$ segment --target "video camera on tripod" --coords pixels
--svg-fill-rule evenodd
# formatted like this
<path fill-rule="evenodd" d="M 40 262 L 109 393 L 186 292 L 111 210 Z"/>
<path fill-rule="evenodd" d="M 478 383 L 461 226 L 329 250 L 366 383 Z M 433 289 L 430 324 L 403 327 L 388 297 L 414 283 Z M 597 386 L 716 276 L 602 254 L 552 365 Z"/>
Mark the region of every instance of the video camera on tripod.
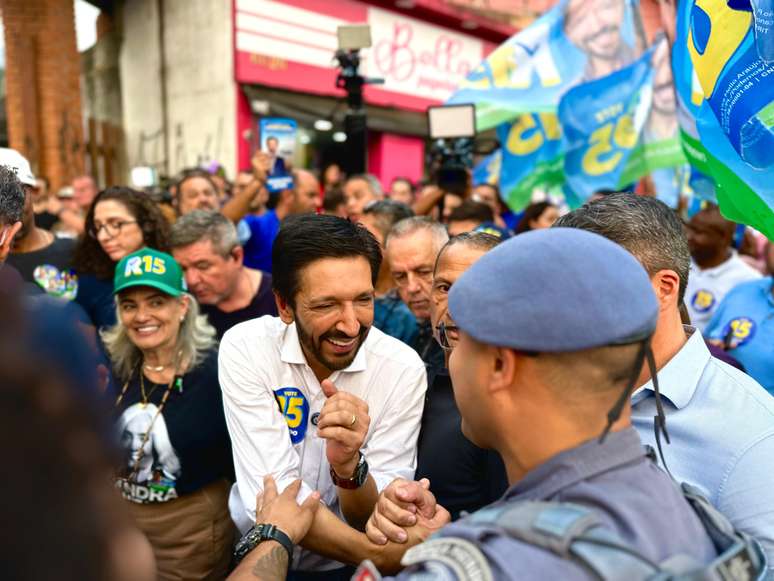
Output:
<path fill-rule="evenodd" d="M 360 60 L 360 50 L 371 46 L 370 26 L 366 24 L 341 25 L 337 28 L 338 48 L 334 56 L 338 62 L 339 72 L 336 81 L 336 87 L 346 91 L 348 108 L 345 118 L 344 127 L 347 138 L 347 153 L 344 170 L 350 175 L 364 173 L 367 169 L 367 136 L 366 115 L 363 99 L 363 85 L 384 83 L 383 79 L 362 77 L 359 72 Z"/>
<path fill-rule="evenodd" d="M 427 112 L 430 136 L 432 143 L 427 153 L 427 164 L 431 180 L 435 184 L 443 191 L 464 197 L 469 187 L 469 172 L 473 165 L 473 161 L 476 130 L 475 123 L 475 107 L 471 104 L 429 107 Z"/>

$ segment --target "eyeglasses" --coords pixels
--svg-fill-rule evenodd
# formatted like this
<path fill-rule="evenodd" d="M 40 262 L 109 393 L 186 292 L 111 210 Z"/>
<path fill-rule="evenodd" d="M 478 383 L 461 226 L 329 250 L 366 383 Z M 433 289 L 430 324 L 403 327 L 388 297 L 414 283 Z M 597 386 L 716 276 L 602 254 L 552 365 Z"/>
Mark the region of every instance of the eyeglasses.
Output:
<path fill-rule="evenodd" d="M 458 332 L 459 328 L 455 325 L 447 325 L 442 321 L 436 328 L 438 332 L 439 343 L 444 350 L 451 350 L 452 348 L 448 335 L 448 331 Z"/>
<path fill-rule="evenodd" d="M 113 222 L 107 222 L 97 227 L 96 226 L 89 229 L 88 233 L 92 238 L 97 239 L 101 230 L 105 230 L 109 237 L 113 237 L 118 236 L 125 225 L 136 224 L 136 221 L 117 221 Z"/>

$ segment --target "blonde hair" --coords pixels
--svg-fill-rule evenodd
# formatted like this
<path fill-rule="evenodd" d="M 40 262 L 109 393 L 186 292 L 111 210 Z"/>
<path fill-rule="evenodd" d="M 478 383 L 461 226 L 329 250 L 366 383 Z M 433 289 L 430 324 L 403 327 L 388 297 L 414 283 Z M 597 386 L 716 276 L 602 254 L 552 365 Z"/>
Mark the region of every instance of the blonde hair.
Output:
<path fill-rule="evenodd" d="M 190 371 L 202 362 L 206 353 L 216 345 L 216 331 L 209 323 L 206 316 L 200 314 L 199 306 L 194 297 L 187 294 L 189 301 L 189 307 L 179 330 L 175 349 L 175 353 L 180 353 L 180 361 L 187 362 L 186 371 Z M 142 352 L 130 340 L 125 327 L 121 321 L 119 308 L 117 304 L 117 323 L 113 326 L 100 332 L 101 336 L 111 360 L 115 374 L 122 380 L 127 381 L 142 362 Z"/>

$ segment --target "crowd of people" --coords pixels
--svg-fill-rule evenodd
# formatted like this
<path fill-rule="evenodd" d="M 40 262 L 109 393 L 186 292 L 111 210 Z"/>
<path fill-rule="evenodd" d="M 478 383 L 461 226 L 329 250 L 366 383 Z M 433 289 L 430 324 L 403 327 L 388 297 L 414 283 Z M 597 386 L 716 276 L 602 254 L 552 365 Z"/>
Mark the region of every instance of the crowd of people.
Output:
<path fill-rule="evenodd" d="M 541 200 L 514 214 L 494 184 L 477 184 L 461 196 L 397 177 L 386 191 L 372 174 L 346 175 L 334 164 L 321 172 L 293 169 L 293 189 L 267 190 L 270 159 L 260 151 L 231 184 L 219 173 L 196 167 L 181 173 L 165 198 L 80 176 L 54 196 L 17 151 L 0 149 L 0 411 L 13 466 L 2 505 L 6 572 L 12 579 L 378 579 L 390 573 L 401 579 L 602 579 L 696 574 L 690 578 L 755 579 L 774 573 L 774 281 L 774 242 L 727 220 L 710 203 L 688 218 L 652 197 L 605 191 L 574 212 Z"/>

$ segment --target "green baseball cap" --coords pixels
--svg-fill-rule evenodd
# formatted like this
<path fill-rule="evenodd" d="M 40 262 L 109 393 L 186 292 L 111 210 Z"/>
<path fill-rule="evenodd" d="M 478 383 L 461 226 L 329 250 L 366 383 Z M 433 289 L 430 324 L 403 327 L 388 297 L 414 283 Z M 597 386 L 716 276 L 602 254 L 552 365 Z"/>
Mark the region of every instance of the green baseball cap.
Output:
<path fill-rule="evenodd" d="M 155 288 L 171 296 L 179 297 L 187 290 L 184 279 L 182 269 L 171 255 L 149 248 L 144 248 L 122 258 L 116 267 L 114 278 L 114 295 L 130 287 L 141 286 L 147 286 Z"/>

